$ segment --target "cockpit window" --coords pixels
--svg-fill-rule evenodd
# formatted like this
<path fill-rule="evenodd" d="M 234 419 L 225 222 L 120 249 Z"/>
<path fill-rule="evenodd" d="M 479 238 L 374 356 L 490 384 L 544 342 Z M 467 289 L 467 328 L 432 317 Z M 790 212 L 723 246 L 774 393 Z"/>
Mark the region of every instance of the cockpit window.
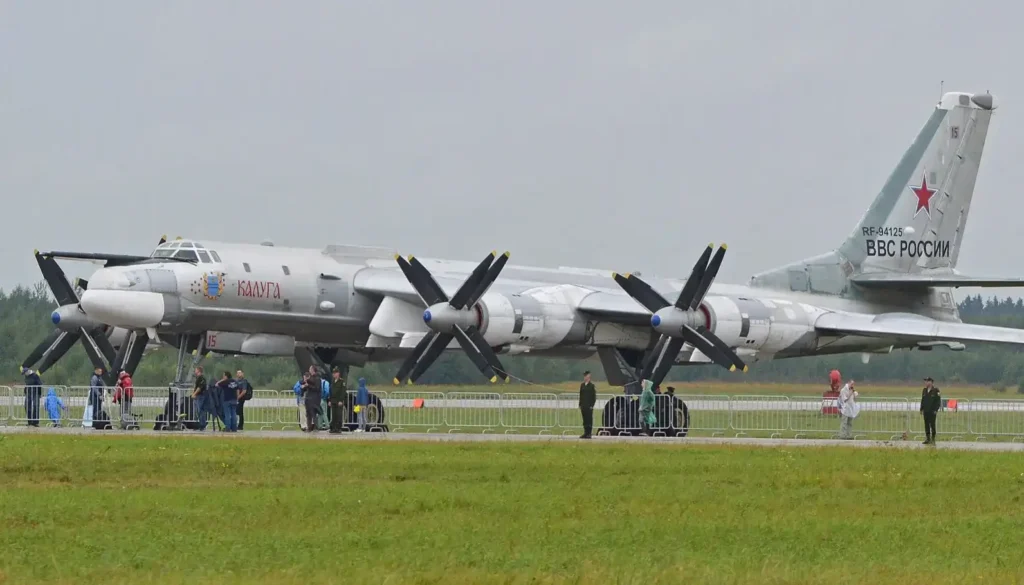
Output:
<path fill-rule="evenodd" d="M 219 256 L 216 251 L 211 250 L 210 252 L 209 252 L 215 262 L 220 263 L 221 261 L 220 257 Z"/>
<path fill-rule="evenodd" d="M 180 245 L 181 248 L 194 248 L 193 243 L 189 242 L 181 242 Z"/>
<path fill-rule="evenodd" d="M 152 255 L 152 257 L 157 258 L 166 258 L 170 257 L 174 254 L 174 250 L 166 249 L 157 249 Z"/>
<path fill-rule="evenodd" d="M 199 250 L 198 253 L 199 258 L 202 263 L 211 263 L 210 257 L 209 256 L 205 250 Z"/>
<path fill-rule="evenodd" d="M 199 262 L 195 251 L 186 249 L 180 249 L 175 253 L 174 257 L 193 262 Z"/>

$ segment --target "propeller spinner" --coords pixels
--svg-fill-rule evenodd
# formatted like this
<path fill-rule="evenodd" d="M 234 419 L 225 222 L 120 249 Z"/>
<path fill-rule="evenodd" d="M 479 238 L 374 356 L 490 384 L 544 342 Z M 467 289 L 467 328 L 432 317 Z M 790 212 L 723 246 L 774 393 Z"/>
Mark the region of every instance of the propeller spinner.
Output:
<path fill-rule="evenodd" d="M 477 313 L 471 309 L 494 282 L 509 258 L 508 251 L 496 258 L 496 252 L 491 252 L 480 263 L 450 299 L 440 287 L 426 268 L 415 258 L 410 256 L 408 261 L 399 255 L 394 258 L 427 307 L 422 318 L 430 330 L 400 367 L 393 381 L 396 386 L 407 377 L 409 385 L 414 383 L 441 354 L 453 338 L 457 339 L 462 348 L 481 372 L 493 383 L 500 377 L 507 382 L 509 378 L 493 349 L 487 344 L 477 325 Z"/>
<path fill-rule="evenodd" d="M 675 303 L 671 304 L 648 284 L 636 276 L 613 274 L 615 280 L 623 290 L 652 313 L 651 326 L 661 336 L 643 365 L 641 377 L 650 380 L 656 385 L 660 384 L 667 375 L 684 343 L 689 343 L 717 364 L 734 371 L 738 368 L 746 372 L 748 368 L 737 353 L 707 328 L 705 318 L 700 306 L 721 266 L 727 247 L 724 243 L 712 257 L 713 244 L 709 244 L 694 266 Z"/>

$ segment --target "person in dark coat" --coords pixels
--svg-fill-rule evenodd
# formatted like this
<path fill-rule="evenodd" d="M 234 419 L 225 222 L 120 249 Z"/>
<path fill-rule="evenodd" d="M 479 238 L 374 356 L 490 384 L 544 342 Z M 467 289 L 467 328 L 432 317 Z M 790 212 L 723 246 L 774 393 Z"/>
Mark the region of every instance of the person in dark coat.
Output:
<path fill-rule="evenodd" d="M 24 376 L 24 405 L 26 416 L 28 426 L 39 427 L 39 415 L 42 386 L 41 379 L 37 372 L 27 368 L 23 368 L 22 372 Z"/>
<path fill-rule="evenodd" d="M 580 386 L 579 393 L 579 406 L 582 416 L 584 431 L 580 438 L 587 439 L 591 438 L 593 423 L 593 409 L 596 403 L 596 389 L 591 380 L 591 375 L 590 371 L 585 371 L 583 377 L 583 381 Z"/>
<path fill-rule="evenodd" d="M 195 367 L 195 381 L 192 396 L 195 413 L 198 419 L 198 431 L 206 430 L 208 410 L 206 404 L 207 401 L 212 399 L 208 394 L 207 388 L 208 386 L 207 380 L 204 375 L 202 366 Z"/>
<path fill-rule="evenodd" d="M 322 379 L 315 367 L 311 365 L 309 368 L 309 375 L 305 380 L 302 387 L 305 411 L 307 419 L 307 432 L 315 432 L 317 429 L 317 413 L 321 403 L 323 390 Z"/>
<path fill-rule="evenodd" d="M 238 391 L 237 420 L 238 418 L 237 430 L 244 430 L 244 406 L 246 402 L 252 398 L 253 389 L 251 383 L 246 379 L 243 370 L 237 370 L 236 375 L 236 383 Z"/>
<path fill-rule="evenodd" d="M 942 406 L 942 400 L 939 389 L 933 385 L 934 380 L 930 377 L 924 378 L 925 386 L 922 391 L 920 410 L 924 418 L 926 437 L 924 444 L 935 444 L 937 415 Z"/>
<path fill-rule="evenodd" d="M 88 403 L 92 408 L 93 417 L 98 417 L 101 413 L 106 384 L 103 378 L 103 368 L 96 367 L 93 374 L 90 379 L 90 388 L 88 398 Z"/>
<path fill-rule="evenodd" d="M 236 382 L 229 371 L 224 371 L 221 379 L 217 384 L 221 397 L 221 413 L 224 424 L 224 432 L 237 432 L 238 387 Z"/>

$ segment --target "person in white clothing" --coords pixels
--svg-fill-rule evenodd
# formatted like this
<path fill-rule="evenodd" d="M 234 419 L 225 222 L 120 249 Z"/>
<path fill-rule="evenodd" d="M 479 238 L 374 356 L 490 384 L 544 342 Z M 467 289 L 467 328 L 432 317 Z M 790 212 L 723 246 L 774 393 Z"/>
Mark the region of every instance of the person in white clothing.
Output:
<path fill-rule="evenodd" d="M 841 388 L 837 402 L 841 420 L 841 424 L 839 434 L 839 438 L 848 440 L 853 438 L 852 431 L 852 421 L 859 413 L 859 405 L 856 404 L 855 399 L 859 394 L 855 389 L 855 385 L 853 379 Z"/>

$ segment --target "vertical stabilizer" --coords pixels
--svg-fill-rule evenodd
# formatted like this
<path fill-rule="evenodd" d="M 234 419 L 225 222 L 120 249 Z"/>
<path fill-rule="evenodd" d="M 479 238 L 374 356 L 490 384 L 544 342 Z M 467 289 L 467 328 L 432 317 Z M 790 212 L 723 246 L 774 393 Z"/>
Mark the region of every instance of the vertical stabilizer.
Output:
<path fill-rule="evenodd" d="M 951 92 L 945 94 L 855 229 L 838 249 L 842 257 L 863 272 L 890 272 L 913 273 L 928 269 L 955 268 L 957 261 L 991 117 L 995 104 L 992 95 Z"/>

